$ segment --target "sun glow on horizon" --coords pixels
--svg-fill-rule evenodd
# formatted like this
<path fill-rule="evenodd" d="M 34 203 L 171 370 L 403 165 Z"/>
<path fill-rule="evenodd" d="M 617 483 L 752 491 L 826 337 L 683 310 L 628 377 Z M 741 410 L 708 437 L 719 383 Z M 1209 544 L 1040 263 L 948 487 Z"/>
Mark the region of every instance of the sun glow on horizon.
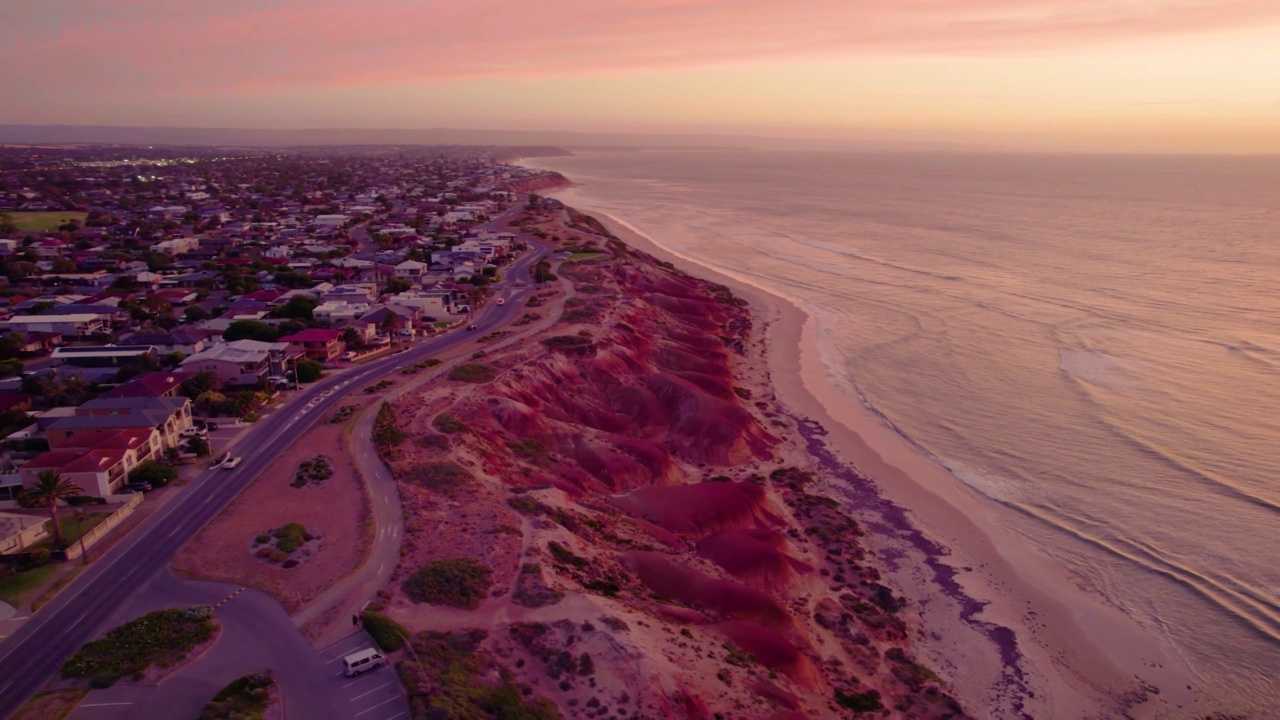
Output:
<path fill-rule="evenodd" d="M 1156 1 L 1154 7 L 1089 0 L 942 0 L 925 11 L 872 0 L 816 0 L 801 9 L 763 0 L 670 2 L 554 0 L 537 7 L 512 3 L 313 2 L 286 0 L 266 6 L 241 0 L 183 9 L 157 0 L 131 0 L 73 11 L 66 2 L 21 5 L 0 35 L 0 77 L 10 90 L 0 123 L 298 128 L 313 127 L 411 128 L 458 127 L 615 132 L 705 132 L 855 139 L 892 136 L 1058 149 L 1280 153 L 1280 4 L 1250 0 Z"/>

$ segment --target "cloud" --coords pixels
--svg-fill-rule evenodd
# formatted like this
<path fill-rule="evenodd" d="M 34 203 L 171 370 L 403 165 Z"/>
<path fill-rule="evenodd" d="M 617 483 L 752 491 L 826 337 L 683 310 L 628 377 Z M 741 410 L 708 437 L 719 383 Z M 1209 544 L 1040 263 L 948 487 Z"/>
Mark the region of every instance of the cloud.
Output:
<path fill-rule="evenodd" d="M 992 56 L 1047 53 L 1122 40 L 1213 32 L 1280 24 L 1280 4 L 1274 0 L 804 0 L 784 3 L 777 0 L 371 0 L 224 0 L 199 3 L 168 0 L 9 0 L 4 27 L 0 29 L 0 83 L 17 93 L 68 92 L 118 96 L 178 96 L 191 92 L 217 95 L 287 88 L 406 83 L 481 76 L 528 77 L 639 72 L 747 63 L 885 56 Z"/>

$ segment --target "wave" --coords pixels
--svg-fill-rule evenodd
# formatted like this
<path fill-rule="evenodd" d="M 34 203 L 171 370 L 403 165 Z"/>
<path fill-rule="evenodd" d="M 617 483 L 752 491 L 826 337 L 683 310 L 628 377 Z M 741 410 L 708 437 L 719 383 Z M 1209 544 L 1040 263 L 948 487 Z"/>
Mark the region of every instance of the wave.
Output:
<path fill-rule="evenodd" d="M 1058 521 L 1052 516 L 1026 505 L 1011 502 L 1010 507 L 1040 524 L 1065 534 L 1131 566 L 1159 575 L 1194 593 L 1210 603 L 1241 625 L 1264 639 L 1275 642 L 1280 641 L 1280 602 L 1267 597 L 1239 580 L 1227 577 L 1215 578 L 1164 557 L 1152 546 L 1121 538 L 1105 539 Z M 1103 593 L 1114 604 L 1118 599 Z"/>

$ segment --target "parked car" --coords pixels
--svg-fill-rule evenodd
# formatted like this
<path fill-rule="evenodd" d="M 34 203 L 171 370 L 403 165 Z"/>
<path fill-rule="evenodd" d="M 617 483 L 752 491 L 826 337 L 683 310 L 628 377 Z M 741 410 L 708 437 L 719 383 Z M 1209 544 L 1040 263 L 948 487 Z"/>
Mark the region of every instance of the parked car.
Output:
<path fill-rule="evenodd" d="M 478 326 L 475 323 L 471 323 L 466 326 L 467 331 L 471 331 L 476 330 Z"/>
<path fill-rule="evenodd" d="M 142 481 L 128 482 L 125 487 L 136 492 L 147 492 L 153 489 L 151 484 L 149 482 Z"/>

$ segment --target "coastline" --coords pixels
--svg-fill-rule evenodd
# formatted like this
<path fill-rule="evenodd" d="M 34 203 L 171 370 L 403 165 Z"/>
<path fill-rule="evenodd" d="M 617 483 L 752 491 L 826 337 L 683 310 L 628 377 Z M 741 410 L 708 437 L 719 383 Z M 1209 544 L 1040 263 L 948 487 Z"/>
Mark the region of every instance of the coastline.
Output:
<path fill-rule="evenodd" d="M 593 208 L 571 185 L 545 192 L 596 217 L 625 242 L 698 277 L 726 284 L 751 303 L 752 314 L 766 330 L 769 373 L 779 399 L 797 420 L 813 454 L 833 481 L 827 487 L 873 529 L 872 543 L 890 568 L 893 580 L 910 599 L 924 631 L 915 648 L 946 676 L 966 705 L 975 713 L 1012 712 L 1027 716 L 1091 717 L 1125 713 L 1134 718 L 1179 717 L 1193 704 L 1186 673 L 1158 639 L 1147 634 L 1119 610 L 1077 588 L 1065 572 L 1000 524 L 996 508 L 917 450 L 909 442 L 831 381 L 819 357 L 817 321 L 798 305 L 759 286 L 666 249 L 623 220 Z"/>

